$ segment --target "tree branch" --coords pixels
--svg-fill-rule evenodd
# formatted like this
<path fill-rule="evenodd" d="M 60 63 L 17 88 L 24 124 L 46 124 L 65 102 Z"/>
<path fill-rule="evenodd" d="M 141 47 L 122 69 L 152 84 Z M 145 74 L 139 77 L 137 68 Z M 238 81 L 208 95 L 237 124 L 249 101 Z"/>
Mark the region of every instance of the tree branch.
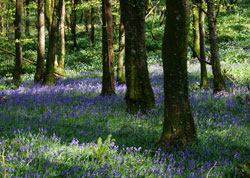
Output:
<path fill-rule="evenodd" d="M 206 61 L 201 59 L 196 52 L 193 47 L 190 43 L 190 41 L 188 44 L 194 54 L 200 62 L 203 62 L 209 65 L 212 65 L 211 62 Z"/>
<path fill-rule="evenodd" d="M 145 18 L 146 18 L 150 15 L 160 2 L 160 0 L 158 0 L 155 6 L 152 8 L 151 9 L 146 15 Z"/>
<path fill-rule="evenodd" d="M 201 10 L 208 16 L 209 16 L 206 10 L 201 6 L 197 3 L 196 4 L 195 0 L 192 0 L 193 3 Z"/>

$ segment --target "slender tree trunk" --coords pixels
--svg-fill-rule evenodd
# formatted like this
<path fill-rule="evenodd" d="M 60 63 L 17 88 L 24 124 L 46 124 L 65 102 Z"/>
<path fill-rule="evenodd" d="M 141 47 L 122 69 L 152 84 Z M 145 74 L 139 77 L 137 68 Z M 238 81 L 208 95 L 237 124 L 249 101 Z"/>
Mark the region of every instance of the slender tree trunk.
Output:
<path fill-rule="evenodd" d="M 102 0 L 102 19 L 103 23 L 102 30 L 102 43 L 103 63 L 103 67 L 102 86 L 102 90 L 101 94 L 102 96 L 111 95 L 115 94 L 114 73 L 113 60 L 113 39 L 112 20 L 112 12 L 111 10 L 112 0 Z"/>
<path fill-rule="evenodd" d="M 60 59 L 58 63 L 58 73 L 65 75 L 64 74 L 64 64 L 66 52 L 65 49 L 65 13 L 66 15 L 65 10 L 65 4 L 64 0 L 60 0 L 62 1 L 61 4 L 62 2 L 61 9 L 61 14 L 60 29 L 61 45 L 61 50 Z"/>
<path fill-rule="evenodd" d="M 42 82 L 44 75 L 44 64 L 45 46 L 45 17 L 44 4 L 44 0 L 38 0 L 38 40 L 37 57 L 37 61 L 36 72 L 34 80 L 37 84 L 37 82 Z"/>
<path fill-rule="evenodd" d="M 30 14 L 29 7 L 26 7 L 26 12 L 25 27 L 25 32 L 26 36 L 30 36 L 30 26 L 29 22 L 30 22 L 29 16 Z M 26 6 L 29 6 L 30 0 L 26 0 Z"/>
<path fill-rule="evenodd" d="M 72 12 L 71 13 L 71 29 L 72 37 L 73 45 L 73 49 L 76 49 L 77 48 L 76 33 L 76 15 L 75 4 L 75 0 L 72 0 L 71 3 Z"/>
<path fill-rule="evenodd" d="M 2 35 L 6 34 L 4 32 L 4 19 L 3 15 L 1 15 L 0 16 L 0 23 L 1 31 Z M 2 8 L 2 1 L 0 0 L 0 14 L 3 13 L 1 12 L 5 10 L 6 9 Z"/>
<path fill-rule="evenodd" d="M 46 85 L 49 85 L 54 83 L 55 82 L 54 75 L 54 65 L 57 52 L 58 40 L 59 27 L 60 17 L 60 11 L 61 11 L 59 7 L 59 0 L 54 0 L 52 1 L 53 5 L 53 12 L 50 13 L 54 14 L 52 16 L 52 21 L 49 34 L 49 45 L 47 59 L 46 64 L 46 68 L 45 75 L 43 83 Z"/>
<path fill-rule="evenodd" d="M 206 62 L 201 62 L 206 60 L 206 56 L 205 39 L 205 13 L 201 10 L 199 8 L 199 24 L 200 42 L 200 59 L 203 60 L 200 62 L 201 74 L 201 78 L 200 87 L 202 88 L 206 88 L 208 85 L 208 79 L 207 75 Z M 205 1 L 204 0 L 200 0 L 203 1 L 200 4 L 201 7 L 204 7 L 205 3 Z"/>
<path fill-rule="evenodd" d="M 89 34 L 89 27 L 88 29 L 89 25 L 89 9 L 86 9 L 85 12 L 85 19 L 84 17 L 85 24 L 86 34 Z M 88 2 L 88 0 L 85 1 Z"/>
<path fill-rule="evenodd" d="M 125 31 L 124 27 L 125 28 L 123 23 L 122 16 L 120 16 L 121 20 L 120 18 L 119 36 L 119 54 L 118 58 L 117 75 L 117 80 L 118 84 L 125 84 L 126 82 L 124 70 L 124 65 L 125 49 Z"/>
<path fill-rule="evenodd" d="M 164 86 L 165 104 L 164 109 L 165 113 L 162 137 L 161 138 L 159 144 L 160 146 L 177 145 L 183 146 L 195 140 L 196 131 L 195 128 L 191 110 L 188 97 L 188 87 L 187 64 L 188 31 L 189 31 L 189 0 L 166 0 L 166 23 L 163 41 L 162 53 L 164 74 Z"/>
<path fill-rule="evenodd" d="M 21 37 L 21 32 L 22 28 L 21 19 L 22 10 L 21 12 L 22 6 L 22 0 L 16 0 L 16 6 L 15 23 L 15 41 L 16 53 L 16 57 L 14 71 L 13 80 L 16 85 L 20 85 L 21 81 L 22 65 L 22 54 Z"/>
<path fill-rule="evenodd" d="M 194 3 L 193 5 L 193 9 L 192 7 L 193 15 L 193 47 L 195 51 L 195 53 L 199 56 L 196 56 L 194 53 L 193 56 L 194 58 L 197 57 L 200 57 L 200 41 L 199 26 L 199 9 Z"/>
<path fill-rule="evenodd" d="M 124 0 L 120 0 L 121 8 L 121 13 L 123 17 L 124 21 L 125 31 L 125 69 L 126 81 L 127 89 L 125 97 L 126 102 L 128 111 L 132 113 L 136 113 L 140 111 L 144 113 L 153 108 L 154 108 L 155 104 L 154 94 L 152 88 L 149 77 L 149 74 L 147 66 L 146 48 L 145 41 L 145 30 L 144 32 L 145 24 L 145 14 L 146 0 L 129 0 L 131 1 Z"/>
<path fill-rule="evenodd" d="M 214 93 L 221 91 L 226 89 L 226 87 L 224 79 L 222 75 L 221 70 L 219 58 L 219 52 L 217 36 L 216 21 L 215 13 L 214 0 L 207 0 L 208 21 L 209 31 L 210 49 L 211 57 L 212 69 L 214 78 L 213 82 L 214 86 Z"/>
<path fill-rule="evenodd" d="M 95 45 L 95 8 L 93 7 L 91 7 L 91 42 L 94 47 Z"/>

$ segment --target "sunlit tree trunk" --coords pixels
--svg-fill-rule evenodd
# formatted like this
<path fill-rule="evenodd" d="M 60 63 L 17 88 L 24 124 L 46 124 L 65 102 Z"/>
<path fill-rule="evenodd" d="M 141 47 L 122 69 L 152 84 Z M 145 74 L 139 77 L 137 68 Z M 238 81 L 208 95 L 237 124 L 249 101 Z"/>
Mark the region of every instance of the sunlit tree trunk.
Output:
<path fill-rule="evenodd" d="M 63 0 L 61 0 L 61 11 L 60 28 L 60 32 L 61 46 L 60 55 L 60 59 L 58 63 L 58 69 L 57 67 L 58 73 L 65 75 L 64 74 L 64 64 L 66 52 L 65 47 L 65 1 Z"/>
<path fill-rule="evenodd" d="M 201 62 L 206 60 L 206 56 L 205 39 L 205 14 L 200 8 L 199 10 L 199 25 L 200 43 L 200 58 L 202 61 L 200 61 L 201 75 L 200 87 L 202 88 L 206 88 L 208 85 L 208 79 L 207 75 L 206 62 Z M 200 6 L 203 7 L 204 7 L 205 3 L 205 0 L 201 0 Z"/>
<path fill-rule="evenodd" d="M 22 8 L 22 0 L 16 0 L 16 5 L 15 22 L 15 40 L 16 54 L 15 65 L 14 69 L 13 80 L 16 85 L 20 85 L 21 81 L 22 65 L 22 53 L 21 38 L 21 34 L 22 26 L 21 22 Z"/>
<path fill-rule="evenodd" d="M 52 17 L 50 26 L 49 37 L 49 45 L 47 58 L 46 63 L 46 68 L 45 75 L 43 83 L 46 85 L 49 85 L 54 83 L 55 82 L 54 75 L 54 65 L 57 52 L 59 28 L 60 16 L 60 12 L 61 10 L 59 6 L 59 0 L 51 0 L 51 2 L 53 5 L 53 10 L 49 13 L 52 13 Z"/>
<path fill-rule="evenodd" d="M 200 57 L 200 41 L 199 26 L 199 9 L 194 3 L 192 8 L 193 14 L 193 47 L 195 51 L 195 54 L 193 54 L 194 59 L 196 57 Z M 196 56 L 197 55 L 199 56 Z"/>
<path fill-rule="evenodd" d="M 34 80 L 36 82 L 42 82 L 44 74 L 44 64 L 45 46 L 45 19 L 44 4 L 44 0 L 38 0 L 38 42 L 37 57 L 37 61 L 36 72 Z"/>
<path fill-rule="evenodd" d="M 226 87 L 224 79 L 222 74 L 221 71 L 219 56 L 219 52 L 217 34 L 216 24 L 215 9 L 214 0 L 207 0 L 207 4 L 208 20 L 209 33 L 210 47 L 211 58 L 212 68 L 214 79 L 213 78 L 214 89 L 214 93 L 221 91 L 226 89 Z"/>
<path fill-rule="evenodd" d="M 124 65 L 125 49 L 125 32 L 124 25 L 122 19 L 122 15 L 120 20 L 119 35 L 119 54 L 118 58 L 117 75 L 117 80 L 118 84 L 125 84 L 126 82 L 124 70 Z"/>
<path fill-rule="evenodd" d="M 112 20 L 112 12 L 111 10 L 112 0 L 102 0 L 102 19 L 103 23 L 102 28 L 102 45 L 103 63 L 103 67 L 102 86 L 102 90 L 101 94 L 102 96 L 111 95 L 115 94 L 114 73 L 113 60 L 113 39 Z"/>
<path fill-rule="evenodd" d="M 188 31 L 189 31 L 189 0 L 166 0 L 166 23 L 163 41 L 162 53 L 164 74 L 164 93 L 165 99 L 163 132 L 159 144 L 160 146 L 177 145 L 181 146 L 186 145 L 195 140 L 196 132 L 193 119 L 189 101 L 188 96 L 188 87 L 187 64 Z"/>
<path fill-rule="evenodd" d="M 131 1 L 124 0 L 120 0 L 121 7 L 121 11 L 125 28 L 125 69 L 126 81 L 127 89 L 125 97 L 126 102 L 128 111 L 132 113 L 136 113 L 140 111 L 144 113 L 153 108 L 154 108 L 155 104 L 154 94 L 151 86 L 147 64 L 146 48 L 145 41 L 145 14 L 146 0 L 129 0 Z"/>

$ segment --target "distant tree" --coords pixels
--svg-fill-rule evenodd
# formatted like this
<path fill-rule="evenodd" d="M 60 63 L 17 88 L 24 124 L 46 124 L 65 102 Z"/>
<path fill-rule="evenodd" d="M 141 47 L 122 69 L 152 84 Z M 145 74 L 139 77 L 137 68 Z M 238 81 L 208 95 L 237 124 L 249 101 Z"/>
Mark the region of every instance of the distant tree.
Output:
<path fill-rule="evenodd" d="M 102 28 L 102 48 L 103 62 L 102 60 L 103 67 L 102 86 L 102 90 L 101 94 L 102 96 L 111 95 L 115 94 L 114 74 L 113 59 L 113 38 L 112 19 L 112 12 L 111 10 L 112 0 L 102 0 L 102 23 L 103 21 Z"/>
<path fill-rule="evenodd" d="M 71 31 L 73 43 L 73 49 L 76 49 L 77 48 L 76 33 L 76 13 L 75 4 L 75 0 L 71 0 Z"/>
<path fill-rule="evenodd" d="M 149 74 L 147 66 L 147 61 L 145 39 L 145 16 L 146 0 L 120 0 L 121 13 L 124 18 L 125 34 L 125 69 L 126 81 L 127 89 L 125 97 L 126 102 L 128 111 L 132 113 L 136 113 L 140 111 L 145 114 L 147 110 L 154 108 L 155 104 L 154 94 L 152 88 L 149 77 Z"/>
<path fill-rule="evenodd" d="M 199 26 L 199 7 L 198 9 L 197 5 L 193 4 L 192 8 L 193 16 L 193 49 L 195 50 L 195 54 L 194 52 L 193 54 L 194 59 L 196 57 L 200 57 L 200 41 Z M 196 56 L 197 55 L 199 56 Z"/>
<path fill-rule="evenodd" d="M 49 4 L 52 6 L 50 6 L 47 4 L 46 7 L 46 15 L 47 19 L 49 19 L 49 37 L 49 45 L 47 58 L 46 63 L 46 69 L 43 83 L 47 85 L 53 84 L 55 82 L 54 75 L 54 68 L 55 60 L 57 52 L 58 41 L 59 31 L 60 13 L 61 9 L 59 5 L 59 0 L 46 0 L 46 3 L 51 3 Z"/>
<path fill-rule="evenodd" d="M 30 36 L 30 19 L 29 18 L 30 14 L 29 3 L 30 5 L 30 0 L 26 0 L 26 5 L 25 3 L 26 7 L 26 12 L 25 27 L 25 32 L 26 36 Z"/>
<path fill-rule="evenodd" d="M 22 54 L 21 37 L 22 25 L 21 21 L 22 11 L 22 0 L 16 0 L 16 5 L 15 22 L 15 40 L 16 54 L 15 65 L 14 69 L 13 80 L 16 85 L 19 85 L 21 82 L 22 64 Z"/>
<path fill-rule="evenodd" d="M 224 79 L 222 74 L 221 71 L 219 56 L 219 52 L 217 34 L 217 20 L 218 14 L 219 13 L 215 14 L 215 4 L 214 0 L 206 0 L 207 4 L 208 23 L 209 30 L 209 34 L 210 48 L 211 58 L 212 70 L 214 78 L 213 80 L 214 90 L 215 93 L 226 89 L 226 87 Z"/>
<path fill-rule="evenodd" d="M 199 30 L 200 42 L 199 40 L 200 48 L 200 56 L 201 62 L 200 60 L 201 76 L 200 87 L 202 88 L 206 88 L 208 85 L 208 79 L 207 74 L 206 63 L 204 62 L 202 62 L 206 60 L 206 56 L 205 39 L 205 14 L 199 7 Z M 205 0 L 200 0 L 199 6 L 203 7 L 205 6 Z"/>
<path fill-rule="evenodd" d="M 85 19 L 84 17 L 85 24 L 86 34 L 89 34 L 89 27 L 88 29 L 89 25 L 89 9 L 88 7 L 85 11 Z M 88 4 L 88 0 L 84 0 L 87 2 Z"/>
<path fill-rule="evenodd" d="M 93 5 L 91 7 L 91 42 L 94 47 L 95 45 L 95 9 Z"/>
<path fill-rule="evenodd" d="M 117 80 L 118 84 L 125 84 L 126 82 L 124 70 L 124 65 L 125 49 L 125 32 L 123 20 L 122 18 L 123 18 L 121 14 L 120 18 L 119 35 L 119 54 L 118 58 L 117 75 Z"/>
<path fill-rule="evenodd" d="M 189 101 L 188 96 L 188 87 L 187 64 L 187 51 L 188 43 L 189 21 L 189 0 L 166 0 L 166 23 L 164 35 L 163 40 L 162 52 L 164 75 L 164 93 L 165 97 L 164 116 L 163 132 L 158 146 L 179 145 L 185 145 L 190 143 L 194 141 L 196 137 L 196 132 Z"/>
<path fill-rule="evenodd" d="M 37 57 L 37 63 L 35 76 L 34 81 L 37 82 L 42 82 L 44 74 L 44 64 L 45 46 L 45 21 L 44 4 L 44 0 L 38 0 L 38 40 Z"/>

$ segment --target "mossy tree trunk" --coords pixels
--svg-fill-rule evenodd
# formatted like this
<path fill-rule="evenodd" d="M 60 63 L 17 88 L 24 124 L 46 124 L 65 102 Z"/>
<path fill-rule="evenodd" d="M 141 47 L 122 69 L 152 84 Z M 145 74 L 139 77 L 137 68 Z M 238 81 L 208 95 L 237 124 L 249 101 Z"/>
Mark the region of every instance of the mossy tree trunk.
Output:
<path fill-rule="evenodd" d="M 15 22 L 15 44 L 16 52 L 15 65 L 14 69 L 13 80 L 16 85 L 20 85 L 21 81 L 22 67 L 22 53 L 21 38 L 22 24 L 21 20 L 22 10 L 22 0 L 16 0 L 16 5 Z"/>
<path fill-rule="evenodd" d="M 112 19 L 112 12 L 111 10 L 112 0 L 102 0 L 102 23 L 103 21 L 102 30 L 102 50 L 103 58 L 102 62 L 103 66 L 102 87 L 102 91 L 101 94 L 102 96 L 111 95 L 115 94 L 114 72 L 113 61 L 113 38 Z"/>
<path fill-rule="evenodd" d="M 34 82 L 42 82 L 44 74 L 44 64 L 45 46 L 45 23 L 44 0 L 38 0 L 38 40 L 37 57 L 37 63 L 35 76 L 34 78 Z"/>
<path fill-rule="evenodd" d="M 65 13 L 66 15 L 65 6 L 65 1 L 63 0 L 61 0 L 61 11 L 60 28 L 60 35 L 61 43 L 60 58 L 58 64 L 58 68 L 57 66 L 58 73 L 65 75 L 64 74 L 64 64 L 66 52 L 65 47 Z"/>
<path fill-rule="evenodd" d="M 207 75 L 206 62 L 201 62 L 206 60 L 206 56 L 205 39 L 205 14 L 200 8 L 199 10 L 199 25 L 200 43 L 200 58 L 202 61 L 200 61 L 201 76 L 200 87 L 202 88 L 206 88 L 208 85 L 208 79 Z M 205 6 L 205 0 L 201 0 L 200 6 L 203 7 Z"/>
<path fill-rule="evenodd" d="M 119 33 L 119 53 L 118 58 L 117 75 L 117 80 L 118 84 L 125 84 L 126 82 L 124 70 L 124 65 L 125 49 L 125 29 L 124 24 L 122 18 L 122 16 L 120 16 L 120 20 Z"/>
<path fill-rule="evenodd" d="M 121 7 L 121 11 L 125 28 L 125 70 L 127 90 L 126 92 L 125 99 L 127 104 L 127 108 L 130 113 L 136 113 L 140 111 L 144 113 L 151 109 L 155 107 L 155 100 L 154 95 L 150 81 L 148 69 L 147 64 L 146 47 L 145 42 L 145 14 L 146 0 L 129 0 L 131 1 L 124 0 L 120 0 Z"/>
<path fill-rule="evenodd" d="M 54 83 L 55 82 L 54 75 L 54 67 L 57 51 L 59 31 L 60 14 L 61 8 L 60 10 L 59 0 L 51 0 L 51 4 L 53 5 L 53 9 L 51 13 L 51 21 L 49 35 L 49 45 L 47 58 L 46 63 L 46 67 L 44 79 L 43 83 L 46 85 L 49 85 Z"/>
<path fill-rule="evenodd" d="M 193 47 L 195 51 L 195 53 L 193 55 L 194 59 L 196 57 L 200 57 L 200 41 L 199 26 L 199 7 L 198 9 L 197 5 L 193 4 L 192 10 L 193 14 Z M 199 56 L 196 56 L 197 55 Z"/>
<path fill-rule="evenodd" d="M 29 7 L 30 0 L 26 0 L 26 12 L 25 27 L 25 33 L 28 38 L 30 35 L 30 18 L 29 20 L 30 11 L 28 5 Z"/>
<path fill-rule="evenodd" d="M 224 79 L 222 74 L 221 71 L 219 56 L 219 52 L 217 34 L 216 24 L 215 9 L 214 0 L 207 0 L 207 7 L 208 19 L 209 35 L 210 47 L 211 59 L 213 76 L 214 76 L 213 82 L 214 88 L 214 93 L 221 91 L 226 89 L 226 87 Z"/>
<path fill-rule="evenodd" d="M 189 31 L 189 0 L 166 0 L 166 23 L 163 41 L 162 53 L 164 74 L 164 86 L 165 104 L 164 108 L 165 114 L 164 119 L 163 132 L 159 144 L 159 146 L 177 145 L 182 146 L 186 145 L 194 141 L 196 136 L 196 132 L 189 101 L 188 96 L 188 87 L 187 64 L 188 31 Z"/>

